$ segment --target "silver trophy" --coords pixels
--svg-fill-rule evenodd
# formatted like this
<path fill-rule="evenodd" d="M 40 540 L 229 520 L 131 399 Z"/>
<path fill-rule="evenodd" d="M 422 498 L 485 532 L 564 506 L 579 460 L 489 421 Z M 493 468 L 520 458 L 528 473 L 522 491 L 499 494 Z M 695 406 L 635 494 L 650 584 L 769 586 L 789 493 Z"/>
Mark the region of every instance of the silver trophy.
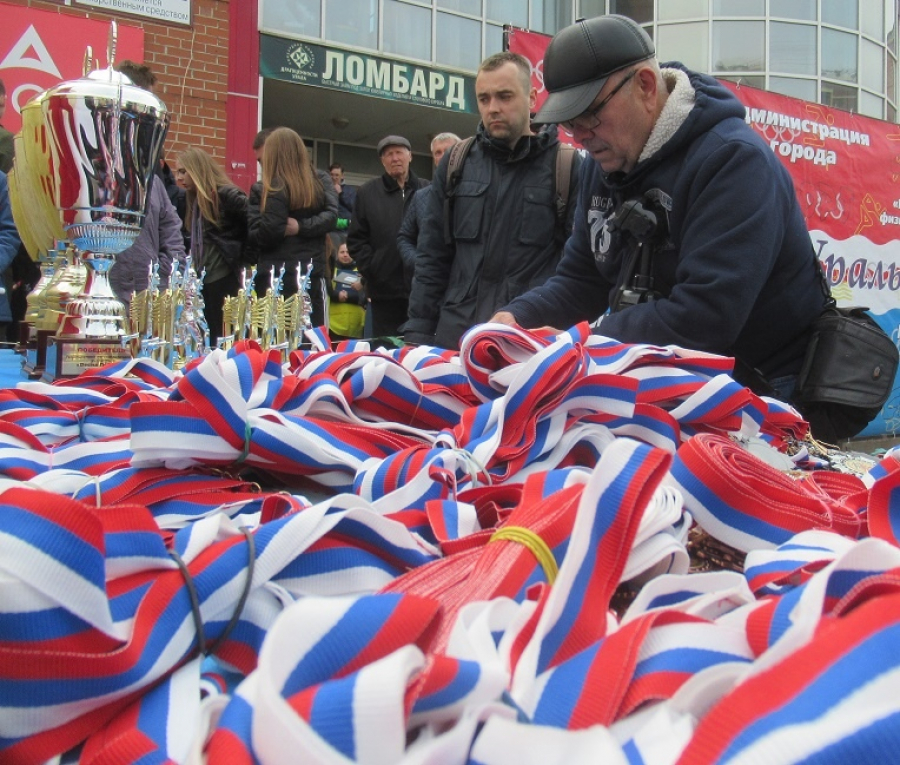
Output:
<path fill-rule="evenodd" d="M 113 21 L 108 52 L 108 68 L 87 73 L 84 77 L 59 84 L 38 96 L 40 114 L 32 116 L 30 128 L 22 137 L 27 150 L 16 161 L 17 180 L 38 203 L 27 215 L 55 216 L 55 220 L 41 220 L 38 229 L 51 231 L 61 226 L 65 238 L 75 247 L 88 272 L 83 292 L 68 301 L 55 335 L 48 340 L 45 380 L 72 376 L 117 359 L 130 357 L 130 350 L 122 341 L 127 325 L 126 310 L 110 289 L 108 275 L 117 254 L 131 246 L 140 234 L 157 163 L 168 126 L 167 108 L 153 93 L 137 87 L 113 67 L 116 29 Z M 31 227 L 28 217 L 15 223 L 22 227 Z M 43 140 L 40 150 L 28 144 Z"/>

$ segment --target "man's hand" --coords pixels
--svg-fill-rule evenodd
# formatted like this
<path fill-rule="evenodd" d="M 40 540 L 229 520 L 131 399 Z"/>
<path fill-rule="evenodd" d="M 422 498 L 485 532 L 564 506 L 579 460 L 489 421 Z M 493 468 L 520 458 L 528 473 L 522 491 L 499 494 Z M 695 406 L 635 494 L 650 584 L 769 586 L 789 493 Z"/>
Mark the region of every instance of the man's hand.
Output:
<path fill-rule="evenodd" d="M 489 323 L 497 323 L 512 326 L 517 326 L 518 324 L 513 314 L 507 311 L 499 311 L 489 321 Z"/>
<path fill-rule="evenodd" d="M 296 219 L 289 217 L 287 220 L 285 231 L 285 236 L 293 236 L 298 234 L 300 229 L 299 223 Z"/>

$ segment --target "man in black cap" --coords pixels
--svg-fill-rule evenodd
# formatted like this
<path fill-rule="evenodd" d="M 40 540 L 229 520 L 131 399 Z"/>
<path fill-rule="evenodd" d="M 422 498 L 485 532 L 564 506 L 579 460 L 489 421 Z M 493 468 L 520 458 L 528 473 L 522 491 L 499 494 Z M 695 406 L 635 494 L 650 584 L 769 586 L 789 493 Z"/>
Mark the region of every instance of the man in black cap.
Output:
<path fill-rule="evenodd" d="M 400 334 L 399 327 L 406 321 L 409 295 L 404 276 L 403 262 L 397 246 L 397 235 L 407 207 L 417 189 L 427 186 L 427 182 L 416 177 L 410 167 L 412 157 L 410 143 L 405 137 L 390 134 L 379 142 L 377 150 L 385 171 L 380 177 L 372 179 L 359 187 L 347 239 L 348 249 L 365 281 L 372 321 L 372 335 L 376 337 L 395 337 Z"/>
<path fill-rule="evenodd" d="M 716 79 L 687 70 L 681 63 L 658 64 L 651 40 L 640 26 L 624 16 L 610 15 L 579 21 L 557 33 L 544 56 L 544 81 L 549 94 L 535 121 L 561 123 L 595 160 L 585 164 L 580 181 L 578 217 L 554 278 L 510 303 L 492 320 L 510 324 L 565 327 L 603 317 L 596 332 L 621 341 L 680 346 L 737 357 L 741 370 L 758 369 L 784 399 L 789 399 L 806 349 L 811 324 L 823 310 L 827 293 L 790 176 L 763 140 L 744 122 L 745 107 Z"/>
<path fill-rule="evenodd" d="M 431 344 L 455 350 L 465 330 L 487 319 L 511 299 L 546 281 L 554 273 L 574 219 L 574 203 L 567 204 L 576 183 L 581 157 L 567 147 L 562 149 L 555 125 L 535 133 L 530 124 L 536 98 L 529 62 L 517 53 L 505 52 L 489 56 L 479 67 L 475 87 L 481 121 L 461 168 L 455 173 L 446 154 L 435 173 L 432 189 L 425 202 L 409 310 L 410 318 L 404 328 L 404 339 L 411 343 Z"/>

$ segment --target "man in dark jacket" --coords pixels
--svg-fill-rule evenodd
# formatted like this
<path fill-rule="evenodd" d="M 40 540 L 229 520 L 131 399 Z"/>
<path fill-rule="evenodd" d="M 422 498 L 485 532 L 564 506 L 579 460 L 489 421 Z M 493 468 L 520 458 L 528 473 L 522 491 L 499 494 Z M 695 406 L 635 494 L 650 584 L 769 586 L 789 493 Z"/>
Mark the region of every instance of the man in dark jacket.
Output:
<path fill-rule="evenodd" d="M 427 199 L 433 189 L 432 185 L 428 185 L 415 195 L 407 210 L 398 234 L 398 248 L 404 263 L 404 272 L 407 283 L 411 289 L 413 275 L 418 254 L 418 243 L 420 233 L 426 212 Z M 461 139 L 453 132 L 441 132 L 432 139 L 430 148 L 433 162 L 436 169 L 445 153 Z"/>
<path fill-rule="evenodd" d="M 485 320 L 513 298 L 548 279 L 553 274 L 572 224 L 574 204 L 560 217 L 555 186 L 556 160 L 559 144 L 555 127 L 535 134 L 529 124 L 536 97 L 528 61 L 518 54 L 503 52 L 487 58 L 479 67 L 475 87 L 481 123 L 448 201 L 447 186 L 449 154 L 442 160 L 435 174 L 419 241 L 419 250 L 404 340 L 413 343 L 435 344 L 447 348 L 457 348 L 462 334 L 470 327 Z M 576 155 L 570 182 L 574 185 L 581 159 Z"/>
<path fill-rule="evenodd" d="M 405 282 L 403 264 L 397 245 L 397 235 L 407 207 L 418 189 L 426 186 L 427 182 L 418 178 L 410 168 L 412 157 L 410 143 L 402 136 L 392 135 L 380 140 L 377 149 L 386 172 L 359 187 L 347 239 L 348 248 L 364 279 L 369 300 L 372 322 L 372 334 L 376 337 L 391 337 L 399 335 L 401 325 L 406 321 L 409 295 Z"/>
<path fill-rule="evenodd" d="M 343 167 L 338 163 L 332 163 L 328 169 L 334 188 L 338 196 L 338 209 L 337 230 L 342 231 L 348 228 L 356 198 L 356 187 L 345 183 Z"/>
<path fill-rule="evenodd" d="M 562 328 L 603 317 L 596 332 L 623 342 L 669 344 L 736 357 L 749 367 L 760 370 L 786 400 L 790 396 L 804 355 L 811 324 L 824 308 L 825 292 L 805 222 L 789 174 L 765 142 L 744 122 L 745 107 L 717 80 L 674 63 L 659 66 L 649 36 L 629 18 L 612 15 L 580 21 L 556 34 L 544 57 L 544 80 L 550 94 L 536 121 L 561 123 L 595 160 L 584 164 L 580 180 L 578 218 L 555 277 L 512 302 L 492 320 L 529 327 L 548 325 Z M 650 242 L 651 261 L 642 281 L 631 278 L 640 268 L 638 238 Z M 650 213 L 658 224 L 649 231 L 640 230 Z"/>

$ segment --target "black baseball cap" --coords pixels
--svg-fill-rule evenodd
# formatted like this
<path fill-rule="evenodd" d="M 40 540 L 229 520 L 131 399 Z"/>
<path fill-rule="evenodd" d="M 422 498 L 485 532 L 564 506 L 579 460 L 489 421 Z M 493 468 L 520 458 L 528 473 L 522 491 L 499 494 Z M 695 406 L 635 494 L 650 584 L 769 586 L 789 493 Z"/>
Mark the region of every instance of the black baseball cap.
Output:
<path fill-rule="evenodd" d="M 377 150 L 380 157 L 386 149 L 391 146 L 400 146 L 411 150 L 411 146 L 408 140 L 404 137 L 397 135 L 390 135 L 383 138 L 377 145 Z"/>
<path fill-rule="evenodd" d="M 534 119 L 535 124 L 557 123 L 576 117 L 588 108 L 611 74 L 656 55 L 653 42 L 641 26 L 627 17 L 619 15 L 606 15 L 588 19 L 582 19 L 563 29 L 554 36 L 544 54 L 543 67 L 543 81 L 549 95 Z"/>

